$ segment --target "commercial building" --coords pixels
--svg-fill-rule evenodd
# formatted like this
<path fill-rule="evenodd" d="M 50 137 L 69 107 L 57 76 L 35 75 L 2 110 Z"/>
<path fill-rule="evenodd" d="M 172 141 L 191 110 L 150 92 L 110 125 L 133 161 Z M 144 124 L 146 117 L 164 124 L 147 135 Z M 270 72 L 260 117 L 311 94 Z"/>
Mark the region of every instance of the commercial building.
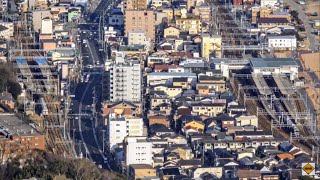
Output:
<path fill-rule="evenodd" d="M 125 28 L 125 36 L 127 37 L 129 32 L 136 31 L 138 30 L 146 32 L 148 38 L 153 41 L 155 38 L 155 16 L 153 11 L 151 10 L 126 10 L 125 13 L 125 22 L 124 20 Z"/>
<path fill-rule="evenodd" d="M 276 50 L 295 50 L 297 47 L 297 40 L 295 36 L 268 36 L 268 46 Z"/>
<path fill-rule="evenodd" d="M 222 37 L 217 35 L 215 36 L 211 36 L 208 34 L 203 34 L 201 40 L 201 54 L 202 58 L 206 59 L 207 61 L 212 56 L 216 58 L 221 58 L 221 53 Z"/>
<path fill-rule="evenodd" d="M 124 143 L 125 165 L 126 164 L 127 168 L 129 165 L 136 164 L 145 164 L 152 165 L 153 163 L 152 144 L 147 137 L 126 137 Z"/>
<path fill-rule="evenodd" d="M 143 136 L 143 119 L 138 117 L 129 117 L 119 116 L 114 113 L 110 113 L 107 118 L 108 118 L 108 120 L 107 124 L 109 137 L 108 136 L 109 148 L 113 151 L 117 146 L 118 148 L 118 144 L 122 144 L 123 140 L 128 136 Z"/>
<path fill-rule="evenodd" d="M 110 96 L 110 101 L 113 102 L 125 101 L 132 102 L 140 102 L 141 100 L 141 67 L 140 63 L 135 61 L 130 62 L 126 62 L 122 61 L 124 62 L 119 62 L 114 64 L 110 69 L 110 90 L 109 88 Z M 120 57 L 121 60 L 124 57 Z"/>

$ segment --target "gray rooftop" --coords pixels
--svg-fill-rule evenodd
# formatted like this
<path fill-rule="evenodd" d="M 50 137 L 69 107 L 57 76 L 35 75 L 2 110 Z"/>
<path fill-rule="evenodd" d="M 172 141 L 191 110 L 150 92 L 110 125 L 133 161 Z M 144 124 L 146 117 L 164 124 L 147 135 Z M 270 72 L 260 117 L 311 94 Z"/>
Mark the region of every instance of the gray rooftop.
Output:
<path fill-rule="evenodd" d="M 23 121 L 13 114 L 9 113 L 0 113 L 0 132 L 5 135 L 18 135 L 23 136 L 34 135 L 38 135 L 39 133 L 32 127 L 28 124 Z"/>
<path fill-rule="evenodd" d="M 251 68 L 267 68 L 274 67 L 274 68 L 286 66 L 299 66 L 293 58 L 254 58 L 250 59 Z"/>

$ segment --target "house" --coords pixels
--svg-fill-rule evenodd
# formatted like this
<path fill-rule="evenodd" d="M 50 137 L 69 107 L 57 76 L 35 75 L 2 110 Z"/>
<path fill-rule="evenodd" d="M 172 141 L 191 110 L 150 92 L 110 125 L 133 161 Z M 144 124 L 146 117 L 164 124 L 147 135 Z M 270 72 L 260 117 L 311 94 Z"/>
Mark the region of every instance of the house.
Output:
<path fill-rule="evenodd" d="M 169 121 L 167 117 L 162 115 L 156 115 L 154 116 L 150 116 L 148 117 L 149 121 L 149 125 L 157 124 L 161 124 L 167 127 L 169 127 L 170 122 Z"/>
<path fill-rule="evenodd" d="M 0 92 L 0 104 L 2 104 L 10 108 L 10 109 L 14 109 L 15 105 L 14 100 L 11 93 L 6 92 L 2 92 L 1 94 Z"/>
<path fill-rule="evenodd" d="M 180 78 L 173 78 L 173 84 L 171 84 L 175 87 L 181 87 L 182 89 L 186 89 L 190 88 L 190 86 L 188 82 L 188 78 L 184 77 Z"/>
<path fill-rule="evenodd" d="M 164 31 L 164 38 L 171 37 L 179 37 L 180 33 L 180 30 L 178 28 L 171 26 L 172 27 L 165 28 Z"/>
<path fill-rule="evenodd" d="M 240 180 L 256 179 L 257 180 L 261 179 L 261 172 L 258 170 L 251 170 L 243 169 L 239 169 L 236 174 L 239 179 Z"/>
<path fill-rule="evenodd" d="M 210 91 L 208 92 L 224 92 L 226 87 L 225 88 L 225 83 L 226 83 L 223 77 L 216 76 L 212 76 L 202 75 L 198 77 L 198 83 L 196 85 L 196 89 L 198 90 L 204 87 Z"/>
<path fill-rule="evenodd" d="M 125 101 L 121 102 L 109 103 L 105 103 L 103 106 L 102 112 L 103 110 L 103 116 L 105 117 L 110 113 L 115 113 L 116 115 L 129 116 L 135 116 L 141 113 L 141 108 L 139 104 L 129 102 Z"/>
<path fill-rule="evenodd" d="M 226 105 L 224 104 L 226 103 L 200 103 L 202 102 L 198 103 L 192 104 L 192 114 L 198 116 L 205 115 L 203 116 L 214 117 L 218 115 L 216 114 L 222 113 L 224 110 Z"/>
<path fill-rule="evenodd" d="M 159 174 L 160 174 L 160 178 L 164 180 L 174 179 L 175 177 L 179 177 L 181 175 L 180 172 L 179 168 L 175 167 L 164 167 L 166 168 L 161 168 Z"/>
<path fill-rule="evenodd" d="M 185 18 L 176 18 L 175 24 L 177 28 L 178 28 L 182 31 L 180 32 L 188 32 L 190 34 L 197 34 L 201 32 L 201 21 L 200 17 L 187 17 Z"/>
<path fill-rule="evenodd" d="M 200 122 L 201 121 L 192 120 L 188 122 L 184 125 L 184 128 L 183 126 L 184 131 L 187 131 L 189 129 L 193 129 L 199 132 L 204 132 L 204 123 Z"/>
<path fill-rule="evenodd" d="M 159 136 L 167 134 L 174 134 L 173 130 L 162 124 L 153 124 L 152 126 L 151 124 L 149 128 L 150 134 L 155 134 L 153 135 Z"/>
<path fill-rule="evenodd" d="M 193 178 L 195 179 L 200 178 L 204 178 L 204 177 L 207 173 L 213 175 L 213 177 L 218 178 L 218 179 L 222 178 L 223 174 L 223 167 L 199 167 L 201 168 L 196 168 L 193 172 Z"/>
<path fill-rule="evenodd" d="M 131 164 L 129 167 L 129 171 L 128 178 L 131 180 L 136 180 L 151 177 L 155 177 L 156 175 L 156 169 L 154 169 L 151 165 L 147 164 Z"/>
<path fill-rule="evenodd" d="M 178 166 L 183 170 L 189 170 L 194 168 L 198 168 L 202 166 L 202 164 L 201 159 L 194 159 L 186 160 L 180 159 L 178 162 Z"/>

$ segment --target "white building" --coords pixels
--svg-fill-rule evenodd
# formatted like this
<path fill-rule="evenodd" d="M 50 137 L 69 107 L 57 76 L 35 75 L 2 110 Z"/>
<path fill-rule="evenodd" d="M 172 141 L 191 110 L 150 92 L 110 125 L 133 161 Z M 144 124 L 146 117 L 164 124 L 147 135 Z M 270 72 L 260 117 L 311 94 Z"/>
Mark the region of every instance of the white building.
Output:
<path fill-rule="evenodd" d="M 125 162 L 127 166 L 127 167 L 132 164 L 147 164 L 152 165 L 153 163 L 152 144 L 147 137 L 126 137 L 125 140 L 124 146 Z"/>
<path fill-rule="evenodd" d="M 141 67 L 140 63 L 135 61 L 125 62 L 123 60 L 123 64 L 122 62 L 116 63 L 110 68 L 110 101 L 113 102 L 123 101 L 136 102 L 140 102 L 141 100 L 141 85 L 142 81 L 141 72 Z"/>
<path fill-rule="evenodd" d="M 108 27 L 104 27 L 104 36 L 106 41 L 109 37 L 116 37 L 117 35 L 117 31 L 114 30 L 114 27 L 110 27 L 112 26 Z"/>
<path fill-rule="evenodd" d="M 0 12 L 6 12 L 8 9 L 8 0 L 0 0 Z"/>
<path fill-rule="evenodd" d="M 295 50 L 297 47 L 297 40 L 295 36 L 268 36 L 268 46 L 271 48 L 276 49 L 280 49 Z"/>
<path fill-rule="evenodd" d="M 122 117 L 112 113 L 108 115 L 108 130 L 107 130 L 109 135 L 108 140 L 110 149 L 113 150 L 120 144 L 124 142 L 122 141 L 128 136 L 143 136 L 143 119 L 138 117 Z"/>
<path fill-rule="evenodd" d="M 52 34 L 53 32 L 53 24 L 51 19 L 49 18 L 44 18 L 43 20 L 42 18 L 41 29 L 41 34 Z"/>
<path fill-rule="evenodd" d="M 197 77 L 195 73 L 183 72 L 151 72 L 153 73 L 148 73 L 147 78 L 147 84 L 150 85 L 167 84 L 169 85 L 173 83 L 172 82 L 173 78 L 177 78 L 186 77 L 188 78 L 188 82 L 193 86 L 194 86 L 197 80 Z"/>
<path fill-rule="evenodd" d="M 145 45 L 148 49 L 150 45 L 150 40 L 148 39 L 147 34 L 143 31 L 138 30 L 136 31 L 132 31 L 128 32 L 128 45 Z"/>
<path fill-rule="evenodd" d="M 261 0 L 260 3 L 261 1 L 261 6 L 266 7 L 266 6 L 273 7 L 278 4 L 279 4 L 278 0 Z"/>
<path fill-rule="evenodd" d="M 1 20 L 0 25 L 0 37 L 2 37 L 6 39 L 10 39 L 8 38 L 13 37 L 14 30 L 14 26 L 12 22 L 2 22 Z"/>
<path fill-rule="evenodd" d="M 250 65 L 253 73 L 256 74 L 268 75 L 277 74 L 286 74 L 290 75 L 290 79 L 292 80 L 296 78 L 298 74 L 298 70 L 299 66 L 296 61 L 292 58 L 251 58 L 250 61 Z"/>

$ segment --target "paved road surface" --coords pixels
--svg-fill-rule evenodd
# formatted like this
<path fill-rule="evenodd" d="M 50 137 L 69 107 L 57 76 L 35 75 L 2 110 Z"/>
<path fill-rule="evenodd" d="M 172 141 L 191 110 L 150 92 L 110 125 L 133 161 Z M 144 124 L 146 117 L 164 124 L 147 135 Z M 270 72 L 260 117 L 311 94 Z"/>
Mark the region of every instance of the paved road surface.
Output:
<path fill-rule="evenodd" d="M 313 34 L 312 33 L 313 31 L 311 26 L 309 22 L 308 16 L 306 15 L 304 10 L 303 9 L 302 5 L 298 4 L 293 0 L 285 0 L 289 6 L 290 6 L 292 10 L 294 10 L 298 11 L 299 15 L 299 17 L 304 23 L 305 28 L 308 40 L 309 40 L 310 44 L 309 49 L 315 51 L 319 49 L 319 44 L 316 40 L 316 36 Z"/>

